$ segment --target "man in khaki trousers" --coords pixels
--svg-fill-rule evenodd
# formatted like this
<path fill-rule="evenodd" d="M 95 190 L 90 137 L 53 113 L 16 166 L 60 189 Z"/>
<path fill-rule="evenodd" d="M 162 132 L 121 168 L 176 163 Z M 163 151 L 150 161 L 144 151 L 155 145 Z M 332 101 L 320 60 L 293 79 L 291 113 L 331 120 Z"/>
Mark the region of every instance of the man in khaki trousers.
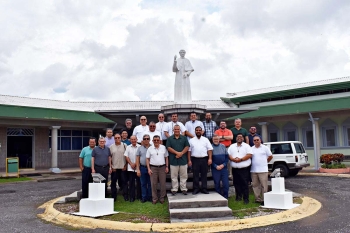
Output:
<path fill-rule="evenodd" d="M 268 190 L 268 162 L 272 160 L 273 157 L 271 152 L 269 148 L 262 144 L 261 145 L 261 140 L 259 136 L 255 136 L 253 139 L 254 143 L 254 146 L 252 146 L 252 160 L 251 171 L 252 185 L 255 197 L 255 202 L 260 203 L 263 205 L 264 199 L 264 195 Z"/>

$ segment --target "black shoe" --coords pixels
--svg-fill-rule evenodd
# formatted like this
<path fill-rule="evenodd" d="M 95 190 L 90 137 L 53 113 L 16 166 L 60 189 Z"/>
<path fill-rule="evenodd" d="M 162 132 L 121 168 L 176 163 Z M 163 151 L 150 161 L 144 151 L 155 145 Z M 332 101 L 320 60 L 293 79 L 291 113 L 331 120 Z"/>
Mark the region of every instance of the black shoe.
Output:
<path fill-rule="evenodd" d="M 249 200 L 244 200 L 244 202 L 245 206 L 247 204 L 249 204 Z"/>
<path fill-rule="evenodd" d="M 182 191 L 183 195 L 187 195 L 187 191 L 185 190 Z"/>
<path fill-rule="evenodd" d="M 130 202 L 134 202 L 136 200 L 134 198 L 130 198 Z"/>
<path fill-rule="evenodd" d="M 146 199 L 142 199 L 141 202 L 141 203 L 145 203 L 147 200 Z"/>
<path fill-rule="evenodd" d="M 200 191 L 204 194 L 208 194 L 210 193 L 206 190 L 208 189 L 203 189 Z"/>
<path fill-rule="evenodd" d="M 197 189 L 195 190 L 193 190 L 192 194 L 195 195 L 199 193 L 199 190 Z"/>
<path fill-rule="evenodd" d="M 236 195 L 235 201 L 242 201 L 242 197 L 237 197 Z"/>
<path fill-rule="evenodd" d="M 149 202 L 152 202 L 152 200 L 153 202 L 152 197 L 151 197 L 147 199 Z"/>
<path fill-rule="evenodd" d="M 124 198 L 125 201 L 129 201 L 129 199 L 126 195 Z"/>
<path fill-rule="evenodd" d="M 172 195 L 174 196 L 178 193 L 176 191 L 171 191 Z"/>
<path fill-rule="evenodd" d="M 262 207 L 263 205 L 264 207 L 264 201 L 263 201 L 260 203 Z"/>
<path fill-rule="evenodd" d="M 118 201 L 117 200 L 116 196 L 115 198 L 114 196 L 114 202 Z"/>

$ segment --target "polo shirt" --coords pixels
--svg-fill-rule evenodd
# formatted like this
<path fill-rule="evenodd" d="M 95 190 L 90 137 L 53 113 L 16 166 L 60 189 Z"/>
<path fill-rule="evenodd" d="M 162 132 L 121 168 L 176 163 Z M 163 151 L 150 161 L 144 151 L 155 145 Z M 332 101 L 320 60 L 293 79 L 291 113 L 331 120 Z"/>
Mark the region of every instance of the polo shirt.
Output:
<path fill-rule="evenodd" d="M 124 155 L 127 145 L 123 143 L 119 144 L 121 145 L 116 145 L 114 142 L 114 144 L 110 146 L 110 150 L 112 158 L 112 168 L 115 169 L 123 169 L 125 165 L 126 161 Z"/>
<path fill-rule="evenodd" d="M 173 136 L 173 128 L 175 125 L 179 125 L 180 127 L 180 133 L 182 134 L 187 130 L 186 127 L 183 125 L 184 124 L 178 121 L 176 122 L 171 121 L 170 123 L 169 121 L 164 129 L 164 131 L 168 132 L 170 137 L 172 134 Z"/>
<path fill-rule="evenodd" d="M 237 146 L 237 143 L 232 144 L 228 149 L 228 153 L 230 157 L 234 158 L 239 157 L 237 158 L 242 158 L 246 156 L 248 154 L 252 154 L 252 150 L 249 144 L 242 142 L 241 146 Z M 250 159 L 237 163 L 231 161 L 231 167 L 234 168 L 242 168 L 247 167 L 251 165 L 251 159 Z"/>
<path fill-rule="evenodd" d="M 213 150 L 213 148 L 210 142 L 206 137 L 202 136 L 199 139 L 196 137 L 190 139 L 189 142 L 190 146 L 189 151 L 191 151 L 191 156 L 194 157 L 200 158 L 207 157 L 208 155 L 207 151 L 212 150 Z"/>
<path fill-rule="evenodd" d="M 195 138 L 196 137 L 195 132 L 195 128 L 198 126 L 200 126 L 202 129 L 203 132 L 205 130 L 202 122 L 197 120 L 193 121 L 187 121 L 185 125 L 186 128 L 188 132 L 192 134 Z M 192 138 L 188 137 L 188 141 L 189 140 Z"/>
<path fill-rule="evenodd" d="M 233 134 L 233 138 L 232 143 L 236 143 L 236 138 L 237 134 L 241 133 L 243 135 L 244 139 L 245 142 L 245 137 L 248 136 L 248 131 L 244 128 L 241 127 L 238 131 L 234 126 L 233 128 L 229 129 L 231 130 Z"/>
<path fill-rule="evenodd" d="M 133 131 L 133 134 L 131 134 L 137 137 L 137 142 L 140 143 L 141 143 L 143 134 L 145 131 L 149 131 L 149 129 L 148 125 L 142 126 L 143 125 L 139 125 L 135 127 Z"/>
<path fill-rule="evenodd" d="M 143 144 L 142 146 L 138 147 L 136 154 L 136 156 L 139 156 L 140 158 L 140 165 L 145 166 L 147 166 L 146 161 L 146 154 L 149 147 L 145 147 Z"/>
<path fill-rule="evenodd" d="M 272 153 L 268 147 L 264 145 L 261 144 L 258 148 L 254 146 L 252 146 L 252 161 L 251 172 L 255 172 L 257 173 L 264 172 L 268 172 L 268 163 L 267 161 L 268 157 L 272 155 Z"/>
<path fill-rule="evenodd" d="M 231 130 L 230 130 L 226 128 L 223 131 L 221 128 L 217 130 L 216 129 L 215 134 L 221 137 L 224 136 L 231 136 L 233 135 Z M 225 146 L 225 147 L 229 147 L 231 144 L 231 140 L 227 140 L 219 142 Z"/>
<path fill-rule="evenodd" d="M 156 135 L 160 137 L 161 140 L 161 133 L 158 131 L 150 132 L 152 131 L 146 131 L 144 132 L 143 133 L 142 138 L 143 140 L 143 136 L 147 134 L 150 136 L 150 144 L 153 145 L 153 141 L 152 141 L 154 136 Z"/>
<path fill-rule="evenodd" d="M 127 145 L 130 145 L 132 143 L 127 139 L 125 140 L 121 140 L 121 142 Z"/>
<path fill-rule="evenodd" d="M 166 140 L 167 138 L 164 133 L 164 130 L 167 126 L 167 122 L 163 122 L 165 121 L 156 123 L 156 130 L 160 132 L 161 134 L 161 138 L 162 140 Z"/>
<path fill-rule="evenodd" d="M 104 146 L 104 148 L 99 147 L 101 146 L 96 146 L 92 152 L 92 157 L 96 158 L 94 163 L 99 166 L 104 166 L 109 165 L 109 157 L 111 156 L 110 151 L 110 149 L 108 147 Z"/>
<path fill-rule="evenodd" d="M 165 158 L 168 157 L 168 152 L 165 146 L 160 144 L 158 148 L 155 148 L 155 146 L 150 146 L 147 151 L 146 155 L 147 156 L 145 157 L 150 159 L 150 165 L 154 165 L 158 166 L 165 165 L 166 163 Z"/>
<path fill-rule="evenodd" d="M 250 146 L 254 146 L 254 140 L 253 142 L 254 137 L 258 136 L 260 138 L 261 142 L 262 143 L 263 143 L 261 135 L 260 135 L 256 133 L 255 135 L 251 135 L 251 134 L 248 135 L 249 139 L 249 144 Z"/>
<path fill-rule="evenodd" d="M 166 146 L 167 150 L 169 147 L 175 150 L 176 151 L 181 152 L 185 147 L 189 147 L 190 146 L 186 136 L 180 135 L 179 134 L 179 138 L 175 138 L 175 135 L 171 135 L 167 140 Z M 187 157 L 187 153 L 185 153 L 182 157 L 178 158 L 175 157 L 177 156 L 169 151 L 169 161 L 170 165 L 176 166 L 183 165 L 187 165 L 188 161 Z"/>
<path fill-rule="evenodd" d="M 90 148 L 90 146 L 87 146 L 83 148 L 79 156 L 79 158 L 82 158 L 83 160 L 83 166 L 87 167 L 91 167 L 91 164 L 92 152 L 94 148 Z"/>
<path fill-rule="evenodd" d="M 127 145 L 125 152 L 124 151 L 124 156 L 129 158 L 132 163 L 136 163 L 136 153 L 138 149 L 138 147 L 140 147 L 139 143 L 138 145 L 137 143 L 136 146 L 133 146 L 132 144 L 128 146 Z M 128 171 L 131 171 L 136 172 L 136 167 L 135 170 L 133 169 L 132 168 L 128 162 Z"/>
<path fill-rule="evenodd" d="M 115 143 L 115 140 L 113 136 L 111 138 L 105 137 L 106 142 L 105 145 L 107 147 L 109 147 Z"/>

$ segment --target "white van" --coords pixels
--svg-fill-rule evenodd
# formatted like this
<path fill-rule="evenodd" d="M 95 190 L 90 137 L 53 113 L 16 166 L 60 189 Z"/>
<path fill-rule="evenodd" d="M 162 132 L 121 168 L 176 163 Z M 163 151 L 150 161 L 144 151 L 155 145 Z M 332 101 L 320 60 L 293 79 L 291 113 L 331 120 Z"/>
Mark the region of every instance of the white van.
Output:
<path fill-rule="evenodd" d="M 269 142 L 263 143 L 272 151 L 273 158 L 268 164 L 269 171 L 272 171 L 277 168 L 280 168 L 281 172 L 281 176 L 285 177 L 290 176 L 296 176 L 300 170 L 304 167 L 310 166 L 310 163 L 308 163 L 308 157 L 302 144 L 300 141 L 281 141 L 279 142 Z"/>

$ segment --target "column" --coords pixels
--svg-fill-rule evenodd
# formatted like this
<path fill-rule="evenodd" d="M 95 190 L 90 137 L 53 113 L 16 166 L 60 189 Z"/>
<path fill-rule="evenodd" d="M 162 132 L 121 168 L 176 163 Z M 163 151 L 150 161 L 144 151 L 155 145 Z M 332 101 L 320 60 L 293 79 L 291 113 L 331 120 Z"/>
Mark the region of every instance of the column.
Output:
<path fill-rule="evenodd" d="M 319 121 L 320 118 L 313 118 L 315 125 L 315 130 L 316 140 L 313 141 L 316 142 L 315 149 L 314 151 L 316 152 L 315 161 L 315 167 L 316 169 L 320 168 L 320 164 L 321 148 L 320 150 L 321 146 L 320 132 Z"/>
<path fill-rule="evenodd" d="M 58 158 L 57 154 L 58 136 L 58 129 L 62 128 L 60 127 L 62 126 L 52 126 L 51 129 L 51 146 L 52 160 L 51 165 L 52 163 L 50 170 L 55 173 L 59 173 L 61 171 L 58 167 L 58 161 L 57 163 Z"/>
<path fill-rule="evenodd" d="M 268 122 L 259 122 L 258 124 L 261 126 L 262 130 L 261 134 L 263 142 L 268 142 L 268 133 L 267 126 Z"/>

